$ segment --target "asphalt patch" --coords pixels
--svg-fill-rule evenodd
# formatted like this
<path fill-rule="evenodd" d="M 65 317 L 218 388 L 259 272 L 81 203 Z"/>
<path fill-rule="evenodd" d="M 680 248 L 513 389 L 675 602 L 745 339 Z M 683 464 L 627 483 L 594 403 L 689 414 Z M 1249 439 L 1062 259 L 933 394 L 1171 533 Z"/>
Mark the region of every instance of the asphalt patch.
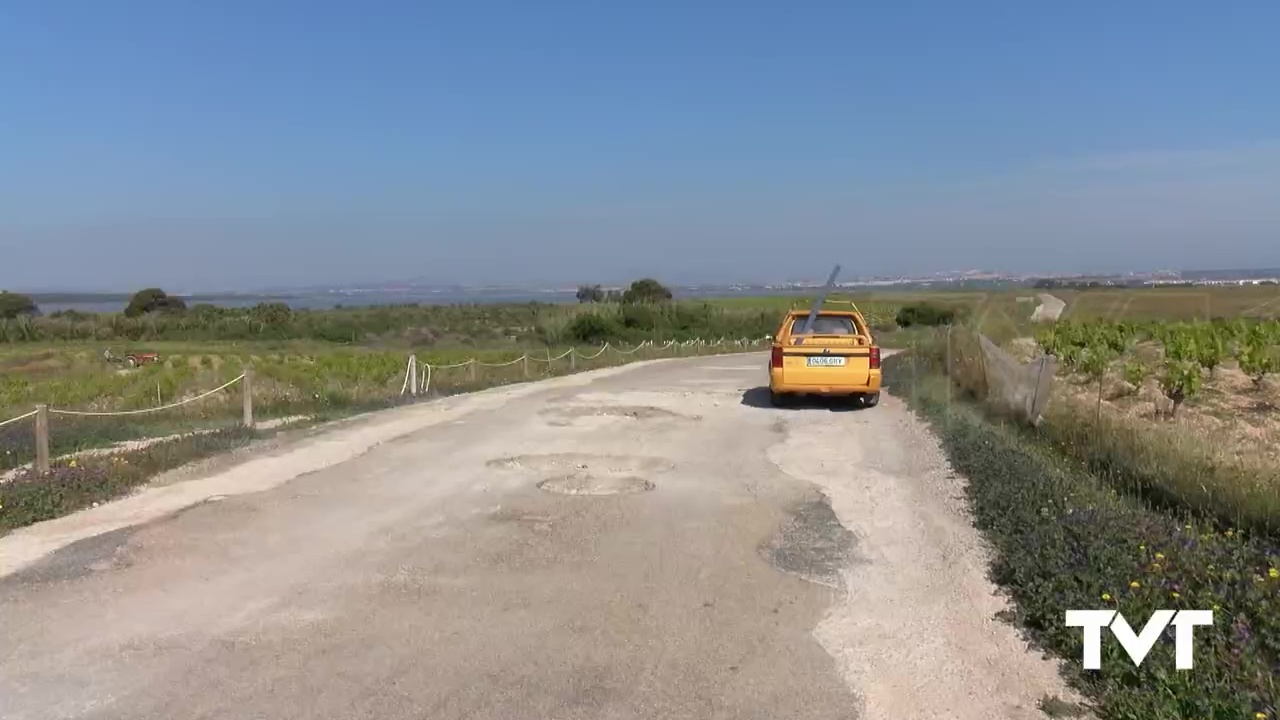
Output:
<path fill-rule="evenodd" d="M 85 577 L 92 573 L 125 568 L 132 564 L 126 545 L 130 537 L 142 527 L 132 526 L 104 533 L 77 541 L 57 550 L 33 564 L 0 580 L 0 590 L 6 591 L 32 585 L 71 581 Z"/>
<path fill-rule="evenodd" d="M 841 571 L 853 562 L 855 547 L 855 536 L 839 522 L 826 495 L 818 494 L 792 507 L 790 517 L 782 523 L 774 537 L 761 548 L 762 555 L 776 568 L 814 583 L 838 589 L 843 583 Z"/>

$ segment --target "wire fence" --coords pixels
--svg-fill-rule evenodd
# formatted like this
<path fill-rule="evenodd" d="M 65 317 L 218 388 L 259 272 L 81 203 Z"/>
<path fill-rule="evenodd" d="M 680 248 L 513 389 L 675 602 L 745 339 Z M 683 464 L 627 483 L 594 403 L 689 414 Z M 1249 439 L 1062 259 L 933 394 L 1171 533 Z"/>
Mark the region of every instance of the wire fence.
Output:
<path fill-rule="evenodd" d="M 606 342 L 594 353 L 585 353 L 574 346 L 553 358 L 549 349 L 543 357 L 526 352 L 514 359 L 503 362 L 484 362 L 475 357 L 452 364 L 426 363 L 412 354 L 408 358 L 399 397 L 413 399 L 431 394 L 433 378 L 438 378 L 441 372 L 465 369 L 468 374 L 464 382 L 455 384 L 454 389 L 475 389 L 486 385 L 529 380 L 594 368 L 600 364 L 588 365 L 608 355 L 623 363 L 649 356 L 695 354 L 711 349 L 735 348 L 741 350 L 766 342 L 768 338 L 727 340 L 720 338 L 711 343 L 701 339 L 679 342 L 671 340 L 661 344 L 646 340 L 628 349 Z M 246 366 L 241 374 L 216 387 L 189 398 L 148 408 L 115 411 L 70 409 L 38 405 L 30 412 L 0 421 L 0 428 L 28 421 L 34 425 L 34 458 L 29 465 L 39 474 L 48 474 L 50 466 L 50 416 L 73 418 L 127 418 L 166 412 L 205 401 L 239 386 L 242 397 L 242 426 L 254 428 L 254 369 Z M 536 364 L 541 370 L 532 369 L 530 363 Z M 481 369 L 488 371 L 481 377 Z"/>
<path fill-rule="evenodd" d="M 1053 385 L 1058 366 L 1057 359 L 1046 354 L 1029 361 L 1023 361 L 1003 349 L 982 333 L 947 328 L 945 366 L 946 374 L 962 389 L 1005 414 L 1037 427 L 1044 418 L 1053 389 Z"/>

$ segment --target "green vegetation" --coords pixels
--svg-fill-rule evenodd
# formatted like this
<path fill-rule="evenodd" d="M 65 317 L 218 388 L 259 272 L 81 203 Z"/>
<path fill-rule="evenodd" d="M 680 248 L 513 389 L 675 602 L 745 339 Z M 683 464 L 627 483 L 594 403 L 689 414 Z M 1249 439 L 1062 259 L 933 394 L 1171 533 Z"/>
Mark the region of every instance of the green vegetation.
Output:
<path fill-rule="evenodd" d="M 13 320 L 20 317 L 38 315 L 38 308 L 32 299 L 24 295 L 7 291 L 0 291 L 0 320 Z"/>
<path fill-rule="evenodd" d="M 955 308 L 947 308 L 928 303 L 913 303 L 902 307 L 897 313 L 895 317 L 896 324 L 902 328 L 908 328 L 914 326 L 928 326 L 951 325 L 956 319 L 958 312 Z"/>
<path fill-rule="evenodd" d="M 119 497 L 161 472 L 247 444 L 259 434 L 242 428 L 228 428 L 211 433 L 194 435 L 155 444 L 143 449 L 106 456 L 79 458 L 58 462 L 47 476 L 23 475 L 12 481 L 0 484 L 0 533 L 79 510 L 90 505 Z"/>
<path fill-rule="evenodd" d="M 164 291 L 158 288 L 148 288 L 137 292 L 130 300 L 124 311 L 125 317 L 136 317 L 155 312 L 180 312 L 186 309 L 185 302 L 180 298 L 167 295 Z"/>
<path fill-rule="evenodd" d="M 1280 320 L 1251 321 L 1236 319 L 1229 321 L 1224 320 L 1170 323 L 1154 321 L 1136 322 L 1066 321 L 1041 330 L 1037 335 L 1037 342 L 1044 351 L 1057 357 L 1068 371 L 1084 372 L 1099 382 L 1114 359 L 1126 358 L 1125 373 L 1129 377 L 1131 367 L 1136 378 L 1139 360 L 1132 356 L 1146 347 L 1163 360 L 1160 375 L 1162 389 L 1173 405 L 1172 416 L 1185 400 L 1197 394 L 1202 388 L 1203 375 L 1211 376 L 1229 355 L 1228 348 L 1235 347 L 1240 368 L 1260 387 L 1265 377 L 1277 367 L 1277 348 L 1280 344 Z"/>
<path fill-rule="evenodd" d="M 1230 506 L 1227 494 L 1258 501 L 1265 496 L 1217 473 L 1193 476 L 1197 486 L 1227 482 L 1223 495 L 1192 495 L 1190 486 L 1168 471 L 1173 463 L 1194 471 L 1186 456 L 1165 454 L 1174 447 L 1127 433 L 1106 418 L 1078 415 L 1070 403 L 1035 431 L 1000 423 L 976 404 L 955 400 L 936 345 L 886 360 L 886 381 L 932 422 L 956 470 L 965 474 L 977 522 L 994 547 L 993 578 L 1009 590 L 1015 603 L 1014 617 L 1039 645 L 1069 660 L 1071 681 L 1097 703 L 1097 715 L 1108 720 L 1147 720 L 1151 718 L 1276 718 L 1280 708 L 1280 541 L 1266 530 L 1251 532 L 1220 522 L 1212 511 Z M 1116 643 L 1104 642 L 1101 672 L 1081 672 L 1082 634 L 1064 625 L 1065 610 L 1115 607 L 1135 622 L 1158 609 L 1214 609 L 1216 626 L 1196 631 L 1194 672 L 1175 672 L 1172 642 L 1159 642 L 1141 667 L 1135 667 Z M 1273 486 L 1270 504 L 1257 512 L 1280 517 Z M 1167 489 L 1163 502 L 1147 490 Z"/>

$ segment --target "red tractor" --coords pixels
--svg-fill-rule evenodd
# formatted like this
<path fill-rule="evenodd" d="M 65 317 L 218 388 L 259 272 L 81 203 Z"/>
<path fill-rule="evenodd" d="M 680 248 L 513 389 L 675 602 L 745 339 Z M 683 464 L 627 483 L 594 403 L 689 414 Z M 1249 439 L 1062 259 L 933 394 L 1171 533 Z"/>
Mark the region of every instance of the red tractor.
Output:
<path fill-rule="evenodd" d="M 123 365 L 129 368 L 133 368 L 143 365 L 160 362 L 158 353 L 152 352 L 130 352 L 123 356 L 117 356 L 112 353 L 110 349 L 104 350 L 104 358 L 110 363 Z"/>

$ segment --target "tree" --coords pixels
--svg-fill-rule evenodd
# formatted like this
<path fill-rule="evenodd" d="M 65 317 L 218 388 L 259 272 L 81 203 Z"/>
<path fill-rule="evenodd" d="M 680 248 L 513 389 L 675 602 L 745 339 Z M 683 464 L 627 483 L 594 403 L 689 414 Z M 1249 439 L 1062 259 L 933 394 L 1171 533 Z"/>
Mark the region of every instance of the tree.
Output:
<path fill-rule="evenodd" d="M 30 297 L 17 293 L 6 291 L 0 291 L 0 319 L 14 319 L 20 316 L 29 316 L 38 314 L 38 307 Z"/>
<path fill-rule="evenodd" d="M 673 296 L 672 292 L 656 280 L 651 278 L 644 278 L 633 282 L 630 286 L 622 295 L 622 302 L 631 304 L 644 303 L 651 304 L 671 300 Z"/>
<path fill-rule="evenodd" d="M 605 298 L 605 293 L 599 284 L 594 285 L 579 285 L 576 295 L 578 302 L 582 303 L 595 302 L 602 302 Z"/>
<path fill-rule="evenodd" d="M 252 307 L 249 312 L 253 320 L 264 325 L 282 325 L 288 323 L 292 318 L 292 309 L 284 302 L 262 302 Z"/>
<path fill-rule="evenodd" d="M 133 295 L 124 312 L 127 317 L 136 317 L 153 312 L 178 312 L 186 309 L 185 303 L 181 298 L 167 295 L 164 291 L 158 288 L 148 288 L 139 291 Z"/>

